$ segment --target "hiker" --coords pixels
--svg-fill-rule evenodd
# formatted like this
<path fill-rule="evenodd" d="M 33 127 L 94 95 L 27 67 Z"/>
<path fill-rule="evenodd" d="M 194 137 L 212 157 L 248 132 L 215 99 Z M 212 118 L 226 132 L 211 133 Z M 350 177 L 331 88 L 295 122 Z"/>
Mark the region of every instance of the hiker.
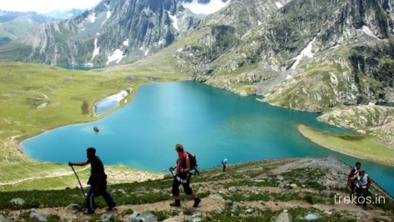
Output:
<path fill-rule="evenodd" d="M 362 205 L 365 209 L 367 206 L 367 198 L 369 195 L 369 188 L 371 184 L 371 180 L 369 176 L 364 172 L 366 171 L 363 170 L 359 171 L 359 178 L 357 181 L 356 185 L 357 203 L 358 205 Z"/>
<path fill-rule="evenodd" d="M 359 178 L 359 173 L 361 170 L 361 164 L 360 162 L 356 162 L 355 167 L 349 172 L 348 177 L 348 185 L 350 189 L 351 190 L 350 195 L 354 195 L 355 193 L 356 185 Z"/>
<path fill-rule="evenodd" d="M 90 188 L 87 194 L 86 199 L 88 214 L 93 214 L 95 211 L 95 203 L 94 198 L 98 196 L 103 196 L 104 199 L 108 206 L 108 211 L 112 210 L 117 205 L 112 197 L 107 191 L 107 175 L 105 174 L 104 167 L 103 163 L 97 155 L 96 157 L 96 152 L 95 148 L 91 147 L 86 150 L 87 154 L 87 161 L 79 163 L 69 163 L 70 166 L 85 166 L 89 164 L 91 165 L 91 174 L 88 181 Z"/>
<path fill-rule="evenodd" d="M 176 147 L 176 152 L 178 153 L 178 157 L 177 162 L 175 169 L 176 169 L 176 173 L 174 177 L 172 188 L 172 193 L 174 197 L 175 201 L 169 205 L 172 207 L 179 207 L 181 206 L 180 201 L 180 193 L 179 186 L 182 184 L 185 193 L 189 195 L 191 195 L 194 200 L 194 204 L 193 207 L 198 207 L 201 200 L 200 198 L 196 197 L 196 195 L 192 190 L 190 186 L 191 172 L 189 171 L 193 170 L 191 164 L 191 154 L 185 151 L 182 144 L 177 144 Z"/>
<path fill-rule="evenodd" d="M 226 158 L 222 161 L 221 165 L 222 163 L 222 171 L 225 172 L 227 167 L 228 161 L 228 159 Z"/>

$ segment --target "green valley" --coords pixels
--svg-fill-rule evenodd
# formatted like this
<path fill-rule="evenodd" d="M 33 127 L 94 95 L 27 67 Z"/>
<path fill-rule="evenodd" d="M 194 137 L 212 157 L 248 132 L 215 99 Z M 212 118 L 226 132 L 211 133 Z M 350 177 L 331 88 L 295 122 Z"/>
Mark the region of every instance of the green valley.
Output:
<path fill-rule="evenodd" d="M 122 74 L 120 69 L 116 72 L 103 70 L 93 71 L 72 71 L 44 65 L 20 63 L 0 63 L 0 102 L 1 106 L 0 115 L 6 118 L 1 118 L 0 140 L 1 144 L 0 178 L 0 190 L 44 188 L 60 188 L 76 184 L 68 166 L 52 163 L 41 163 L 30 160 L 20 151 L 19 142 L 24 139 L 36 135 L 52 128 L 68 124 L 90 121 L 97 119 L 93 114 L 93 106 L 95 101 L 123 89 L 132 88 L 136 91 L 140 85 L 149 81 L 130 78 L 128 73 L 133 73 L 137 78 L 142 76 L 154 78 L 158 81 L 167 81 L 178 80 L 184 77 L 171 73 L 161 72 L 149 72 L 149 77 L 145 71 L 131 70 Z M 115 175 L 129 170 L 129 175 L 133 175 L 137 171 L 120 166 L 111 169 Z M 82 105 L 86 101 L 89 105 L 88 113 L 83 112 Z M 161 177 L 158 175 L 147 173 L 145 179 Z M 129 181 L 134 179 L 120 177 L 118 181 Z M 40 104 L 48 104 L 41 108 Z M 84 170 L 85 177 L 88 171 Z"/>

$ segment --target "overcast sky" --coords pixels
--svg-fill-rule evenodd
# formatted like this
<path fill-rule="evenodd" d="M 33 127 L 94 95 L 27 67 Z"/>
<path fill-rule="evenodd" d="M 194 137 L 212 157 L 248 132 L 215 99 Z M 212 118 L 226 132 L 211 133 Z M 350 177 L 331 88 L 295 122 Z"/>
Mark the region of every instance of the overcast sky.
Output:
<path fill-rule="evenodd" d="M 80 9 L 84 9 L 91 8 L 98 4 L 99 0 L 0 0 L 0 10 L 17 11 L 33 11 L 37 12 L 44 13 L 56 10 L 65 10 L 75 8 Z"/>

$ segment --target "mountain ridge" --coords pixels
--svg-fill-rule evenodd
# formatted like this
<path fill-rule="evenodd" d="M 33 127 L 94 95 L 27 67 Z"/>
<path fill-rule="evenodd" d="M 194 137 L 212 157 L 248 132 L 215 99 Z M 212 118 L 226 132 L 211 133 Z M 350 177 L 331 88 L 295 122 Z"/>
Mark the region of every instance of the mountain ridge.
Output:
<path fill-rule="evenodd" d="M 72 65 L 92 67 L 102 67 L 128 61 L 134 61 L 151 54 L 172 43 L 178 35 L 186 32 L 200 21 L 203 16 L 191 13 L 196 4 L 191 5 L 195 1 L 187 0 L 168 0 L 157 2 L 153 0 L 129 0 L 125 1 L 115 0 L 103 0 L 94 8 L 85 12 L 81 15 L 69 20 L 42 25 L 23 37 L 0 50 L 3 55 L 0 59 L 5 60 L 17 60 L 44 63 L 55 65 Z M 210 0 L 202 1 L 198 4 L 209 4 Z M 231 1 L 217 0 L 211 0 L 215 2 L 222 1 L 226 4 Z"/>

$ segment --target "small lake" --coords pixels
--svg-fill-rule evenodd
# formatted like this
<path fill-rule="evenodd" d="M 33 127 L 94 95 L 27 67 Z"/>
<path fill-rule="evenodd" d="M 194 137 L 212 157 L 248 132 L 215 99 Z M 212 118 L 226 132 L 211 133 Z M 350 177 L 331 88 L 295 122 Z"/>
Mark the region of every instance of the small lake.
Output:
<path fill-rule="evenodd" d="M 256 96 L 240 97 L 229 92 L 198 83 L 192 82 L 177 82 L 175 83 L 155 83 L 142 86 L 136 94 L 132 102 L 128 104 L 123 108 L 100 120 L 90 123 L 67 126 L 52 130 L 24 141 L 21 145 L 26 153 L 35 160 L 67 163 L 69 161 L 81 161 L 85 159 L 85 149 L 90 146 L 96 147 L 99 155 L 106 164 L 125 164 L 129 166 L 145 170 L 162 172 L 175 163 L 176 155 L 174 148 L 177 143 L 184 144 L 187 150 L 196 154 L 201 168 L 217 166 L 224 158 L 228 158 L 230 163 L 237 163 L 245 161 L 289 157 L 310 157 L 335 156 L 352 165 L 356 159 L 325 149 L 311 142 L 302 136 L 297 130 L 297 124 L 303 124 L 323 130 L 339 133 L 349 133 L 345 130 L 336 128 L 316 121 L 317 113 L 297 112 L 275 107 L 256 101 Z M 364 169 L 390 193 L 394 195 L 394 168 L 363 161 Z M 94 125 L 100 127 L 100 134 L 93 131 Z"/>

